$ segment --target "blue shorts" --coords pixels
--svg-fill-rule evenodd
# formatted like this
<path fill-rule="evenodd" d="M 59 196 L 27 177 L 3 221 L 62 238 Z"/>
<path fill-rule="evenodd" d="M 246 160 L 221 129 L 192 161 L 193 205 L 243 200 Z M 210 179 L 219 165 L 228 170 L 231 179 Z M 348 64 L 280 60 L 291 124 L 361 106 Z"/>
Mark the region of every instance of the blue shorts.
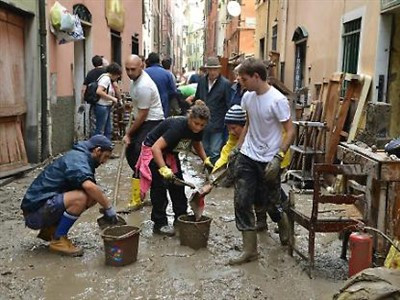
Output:
<path fill-rule="evenodd" d="M 59 221 L 63 214 L 65 210 L 64 201 L 64 194 L 57 194 L 51 198 L 46 201 L 45 204 L 36 211 L 28 214 L 25 217 L 25 222 L 26 226 L 30 228 L 35 230 L 58 224 Z"/>

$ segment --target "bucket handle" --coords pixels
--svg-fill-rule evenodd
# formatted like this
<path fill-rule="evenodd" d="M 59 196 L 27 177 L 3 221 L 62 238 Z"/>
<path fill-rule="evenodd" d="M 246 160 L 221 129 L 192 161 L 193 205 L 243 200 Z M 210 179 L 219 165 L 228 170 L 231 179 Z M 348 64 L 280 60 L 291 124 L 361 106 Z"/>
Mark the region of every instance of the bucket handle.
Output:
<path fill-rule="evenodd" d="M 133 233 L 133 229 L 132 231 L 128 232 L 121 236 L 118 236 L 118 240 L 119 239 L 123 239 L 138 232 L 140 232 L 140 230 L 138 230 Z M 112 239 L 116 239 L 117 237 L 115 236 L 106 235 L 102 235 L 102 237 L 108 239 L 106 238 Z"/>

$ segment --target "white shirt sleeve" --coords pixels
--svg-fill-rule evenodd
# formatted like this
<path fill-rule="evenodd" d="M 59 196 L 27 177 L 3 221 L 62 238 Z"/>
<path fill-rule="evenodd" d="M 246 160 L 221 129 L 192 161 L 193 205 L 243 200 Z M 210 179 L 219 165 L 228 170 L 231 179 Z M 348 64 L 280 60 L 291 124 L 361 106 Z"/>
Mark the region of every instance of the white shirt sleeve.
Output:
<path fill-rule="evenodd" d="M 104 75 L 99 79 L 98 84 L 98 86 L 101 86 L 105 88 L 106 90 L 107 88 L 111 84 L 111 80 L 109 76 L 105 75 Z"/>
<path fill-rule="evenodd" d="M 248 92 L 244 92 L 246 93 L 242 96 L 241 105 L 242 109 L 245 111 L 247 111 L 247 101 L 249 93 Z"/>
<path fill-rule="evenodd" d="M 151 89 L 142 87 L 138 87 L 137 94 L 136 92 L 137 98 L 137 105 L 138 109 L 148 109 L 151 107 L 152 93 Z"/>
<path fill-rule="evenodd" d="M 289 101 L 285 98 L 279 98 L 281 99 L 277 99 L 272 107 L 273 112 L 278 120 L 280 121 L 278 122 L 284 122 L 289 120 L 291 115 Z"/>

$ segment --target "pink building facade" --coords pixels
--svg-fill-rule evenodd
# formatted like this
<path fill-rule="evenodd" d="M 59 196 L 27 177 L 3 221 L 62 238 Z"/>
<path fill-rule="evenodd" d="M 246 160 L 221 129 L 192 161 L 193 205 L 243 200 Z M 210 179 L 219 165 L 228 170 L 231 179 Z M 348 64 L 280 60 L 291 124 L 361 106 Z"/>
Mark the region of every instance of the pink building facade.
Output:
<path fill-rule="evenodd" d="M 74 140 L 81 139 L 88 135 L 88 109 L 83 114 L 76 111 L 82 101 L 80 93 L 85 75 L 92 67 L 91 58 L 95 55 L 102 55 L 110 62 L 117 62 L 123 67 L 123 63 L 126 57 L 131 54 L 141 54 L 142 36 L 142 1 L 120 0 L 63 0 L 59 2 L 71 12 L 80 16 L 85 39 L 65 44 L 58 44 L 55 35 L 50 33 L 47 35 L 48 55 L 48 93 L 50 100 L 50 127 L 51 153 L 55 154 L 70 148 Z M 129 79 L 123 71 L 121 86 L 123 92 L 129 92 Z M 56 0 L 51 0 L 47 2 L 47 16 Z M 116 26 L 112 23 L 112 17 L 122 21 L 122 25 Z M 112 8 L 115 15 L 106 15 Z"/>

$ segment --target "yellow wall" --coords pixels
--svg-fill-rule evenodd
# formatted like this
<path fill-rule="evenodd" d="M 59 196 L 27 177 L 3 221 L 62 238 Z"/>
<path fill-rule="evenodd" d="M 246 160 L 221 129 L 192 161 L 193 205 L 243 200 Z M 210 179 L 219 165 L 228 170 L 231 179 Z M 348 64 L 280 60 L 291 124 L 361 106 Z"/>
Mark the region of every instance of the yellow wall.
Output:
<path fill-rule="evenodd" d="M 400 13 L 397 13 L 394 17 L 392 37 L 391 53 L 390 62 L 389 78 L 388 91 L 388 102 L 392 105 L 391 110 L 391 118 L 390 137 L 396 137 L 400 136 L 400 124 L 399 120 L 400 112 L 400 37 Z"/>
<path fill-rule="evenodd" d="M 310 83 L 309 88 L 314 93 L 314 83 L 320 82 L 325 78 L 329 78 L 331 74 L 341 69 L 340 53 L 341 41 L 342 17 L 351 12 L 356 10 L 363 11 L 363 18 L 360 44 L 359 71 L 366 74 L 373 75 L 375 64 L 376 46 L 380 8 L 380 2 L 367 0 L 361 1 L 356 0 L 352 1 L 339 0 L 329 1 L 304 0 L 300 1 L 289 1 L 286 46 L 286 56 L 280 60 L 285 60 L 286 64 L 285 73 L 285 85 L 293 89 L 294 71 L 295 45 L 292 41 L 293 34 L 297 27 L 301 26 L 305 27 L 308 32 L 305 75 L 305 84 Z"/>

